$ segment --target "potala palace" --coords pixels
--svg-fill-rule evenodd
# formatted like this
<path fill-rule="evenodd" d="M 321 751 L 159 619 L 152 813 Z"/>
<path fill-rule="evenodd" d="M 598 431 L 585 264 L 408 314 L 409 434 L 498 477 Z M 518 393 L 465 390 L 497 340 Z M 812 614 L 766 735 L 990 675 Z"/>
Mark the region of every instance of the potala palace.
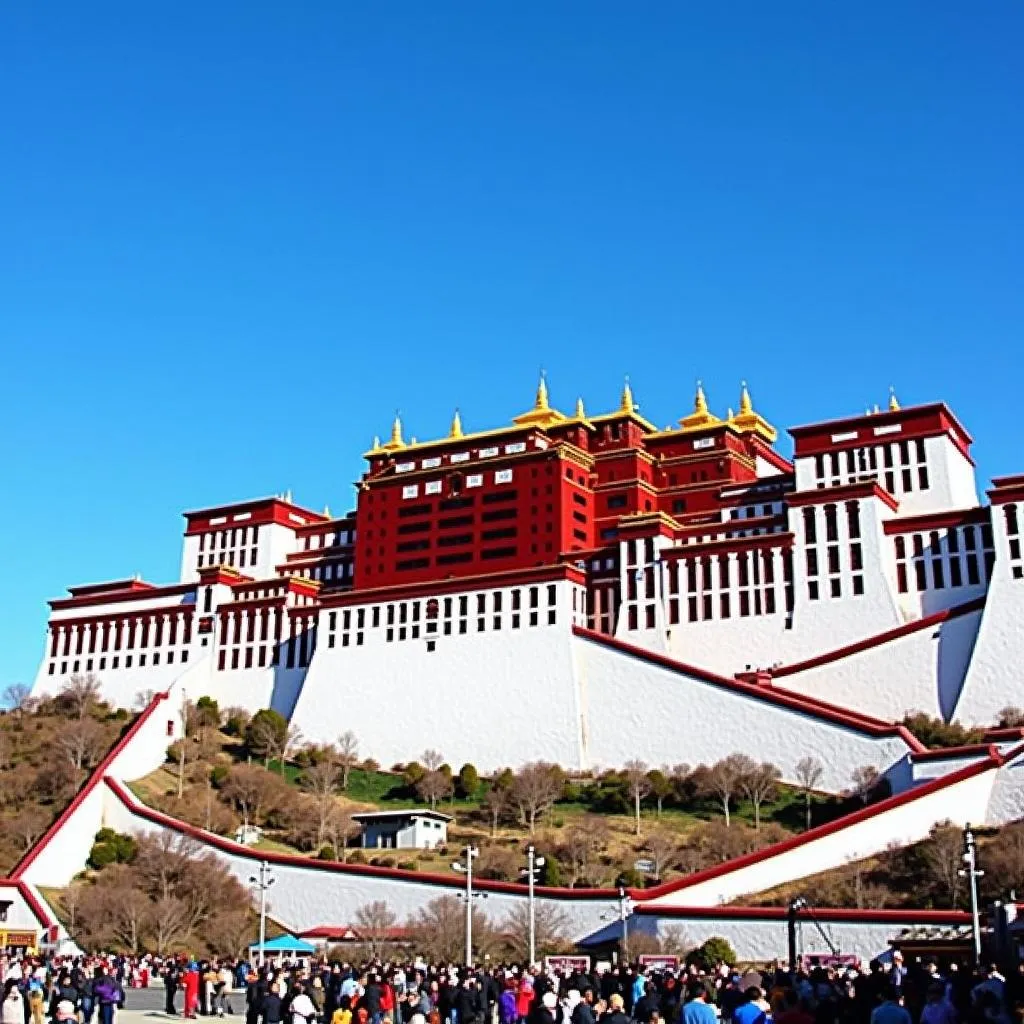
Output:
<path fill-rule="evenodd" d="M 406 442 L 397 419 L 387 443 L 373 442 L 353 512 L 338 518 L 297 505 L 286 495 L 186 512 L 180 579 L 167 586 L 130 579 L 71 587 L 68 597 L 52 601 L 48 643 L 35 685 L 36 694 L 58 690 L 71 674 L 94 673 L 112 703 L 131 707 L 140 691 L 162 692 L 176 680 L 192 695 L 212 694 L 222 706 L 273 707 L 292 719 L 308 740 L 331 740 L 348 728 L 382 764 L 416 757 L 426 735 L 444 737 L 445 756 L 489 769 L 542 758 L 580 769 L 618 765 L 641 751 L 649 762 L 714 759 L 731 741 L 785 767 L 813 747 L 837 771 L 836 788 L 848 782 L 850 764 L 894 758 L 903 740 L 896 732 L 866 734 L 865 718 L 893 722 L 912 709 L 967 723 L 991 724 L 1005 706 L 1024 703 L 1018 679 L 1024 588 L 1018 509 L 1024 498 L 1024 476 L 998 478 L 985 505 L 978 500 L 969 433 L 943 403 L 879 411 L 791 429 L 793 462 L 776 452 L 776 429 L 756 411 L 744 386 L 736 415 L 714 416 L 699 386 L 690 415 L 661 430 L 641 415 L 627 383 L 616 410 L 591 417 L 579 401 L 572 416 L 552 408 L 542 379 L 532 408 L 497 429 L 467 434 L 457 413 L 446 438 Z M 795 714 L 818 703 L 834 706 L 837 716 Z M 695 715 L 720 723 L 710 731 L 684 728 Z"/>
<path fill-rule="evenodd" d="M 186 512 L 179 581 L 159 585 L 132 578 L 74 587 L 51 603 L 48 638 L 33 693 L 55 693 L 76 673 L 96 675 L 109 702 L 130 708 L 146 693 L 145 710 L 55 824 L 0 888 L 27 923 L 54 929 L 38 887 L 63 885 L 82 867 L 97 827 L 191 835 L 224 857 L 244 879 L 261 856 L 279 871 L 274 912 L 292 930 L 345 922 L 368 899 L 385 899 L 401 914 L 459 882 L 458 877 L 322 862 L 285 854 L 257 853 L 145 807 L 125 785 L 160 766 L 169 740 L 180 734 L 180 702 L 209 694 L 225 707 L 277 708 L 311 741 L 330 741 L 352 729 L 363 753 L 385 764 L 417 758 L 427 745 L 485 770 L 543 759 L 580 771 L 620 766 L 633 757 L 656 764 L 711 762 L 737 750 L 777 765 L 793 781 L 798 760 L 813 755 L 825 766 L 821 789 L 845 791 L 855 770 L 870 764 L 890 781 L 892 797 L 763 850 L 634 895 L 636 915 L 685 926 L 691 935 L 726 934 L 743 956 L 775 955 L 785 926 L 783 909 L 724 906 L 745 896 L 925 836 L 938 821 L 998 824 L 1024 817 L 1024 729 L 991 729 L 979 745 L 928 751 L 898 721 L 910 710 L 990 728 L 1007 706 L 1024 706 L 1024 573 L 1020 529 L 1024 475 L 998 477 L 979 501 L 969 433 L 943 402 L 901 408 L 893 394 L 884 409 L 790 429 L 793 461 L 776 451 L 777 430 L 756 410 L 744 385 L 736 413 L 714 415 L 701 388 L 678 425 L 659 428 L 641 414 L 627 383 L 615 410 L 590 416 L 579 401 L 571 415 L 553 407 L 542 378 L 532 407 L 497 429 L 466 433 L 456 412 L 447 437 L 405 441 L 401 422 L 367 451 L 354 511 L 339 517 L 296 504 L 288 494 Z M 901 924 L 963 921 L 956 911 L 820 910 L 853 950 L 869 951 Z M 550 890 L 539 894 L 566 909 L 579 936 L 596 929 L 617 897 L 613 890 Z M 523 886 L 487 881 L 495 905 L 524 898 Z"/>

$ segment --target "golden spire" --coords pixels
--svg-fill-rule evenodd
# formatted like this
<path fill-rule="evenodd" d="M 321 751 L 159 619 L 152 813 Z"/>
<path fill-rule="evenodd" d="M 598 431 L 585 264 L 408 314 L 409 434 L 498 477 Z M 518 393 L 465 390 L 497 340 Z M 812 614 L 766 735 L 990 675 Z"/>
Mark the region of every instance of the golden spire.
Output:
<path fill-rule="evenodd" d="M 628 413 L 633 413 L 636 408 L 628 376 L 626 375 L 620 401 L 620 411 Z"/>
<path fill-rule="evenodd" d="M 372 444 L 371 451 L 376 452 L 380 451 L 381 447 L 380 439 L 378 435 L 374 435 Z"/>
<path fill-rule="evenodd" d="M 456 409 L 451 424 L 449 434 L 449 438 L 454 439 L 463 438 L 463 431 L 460 414 L 458 409 Z"/>
<path fill-rule="evenodd" d="M 746 416 L 753 412 L 753 408 L 752 403 L 747 386 L 746 381 L 741 381 L 741 390 L 740 403 L 739 407 L 741 416 Z"/>
<path fill-rule="evenodd" d="M 890 386 L 889 391 L 889 400 L 888 407 L 890 411 L 897 411 L 901 408 L 895 393 L 895 389 L 894 386 Z"/>
<path fill-rule="evenodd" d="M 586 419 L 585 413 L 584 404 L 582 397 L 578 397 L 576 402 L 575 415 L 575 419 Z"/>
<path fill-rule="evenodd" d="M 733 420 L 733 425 L 741 432 L 758 434 L 770 442 L 774 442 L 777 437 L 777 430 L 755 411 L 746 382 L 742 380 L 739 413 Z"/>
<path fill-rule="evenodd" d="M 726 422 L 731 422 L 734 420 L 735 416 L 733 408 L 729 407 L 727 410 Z"/>
<path fill-rule="evenodd" d="M 542 369 L 537 389 L 534 408 L 539 411 L 545 411 L 550 408 L 545 374 Z"/>
<path fill-rule="evenodd" d="M 708 405 L 701 381 L 698 379 L 694 401 L 694 412 L 678 421 L 684 430 L 698 430 L 721 423 L 720 419 L 709 412 Z"/>
<path fill-rule="evenodd" d="M 545 374 L 542 370 L 537 388 L 535 402 L 532 409 L 513 418 L 513 423 L 522 426 L 535 426 L 543 428 L 565 420 L 566 416 L 550 406 Z"/>
<path fill-rule="evenodd" d="M 381 447 L 386 451 L 391 451 L 403 448 L 405 445 L 402 434 L 402 424 L 399 413 L 396 412 L 391 431 L 389 442 Z"/>

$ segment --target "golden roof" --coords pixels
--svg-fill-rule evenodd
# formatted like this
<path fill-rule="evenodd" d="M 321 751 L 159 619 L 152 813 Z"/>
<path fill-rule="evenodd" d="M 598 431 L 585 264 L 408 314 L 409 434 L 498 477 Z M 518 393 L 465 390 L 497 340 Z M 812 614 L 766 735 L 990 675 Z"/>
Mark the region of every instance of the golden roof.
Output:
<path fill-rule="evenodd" d="M 777 430 L 754 410 L 745 380 L 741 385 L 741 391 L 739 413 L 734 417 L 730 417 L 735 429 L 742 433 L 756 433 L 770 442 L 774 442 L 777 437 Z"/>
<path fill-rule="evenodd" d="M 402 435 L 402 426 L 400 417 L 397 412 L 393 422 L 390 439 L 388 443 L 381 446 L 381 449 L 385 451 L 394 451 L 406 447 Z"/>
<path fill-rule="evenodd" d="M 720 424 L 721 420 L 709 411 L 707 402 L 702 383 L 698 380 L 694 403 L 694 412 L 678 421 L 683 430 L 699 430 Z"/>
<path fill-rule="evenodd" d="M 562 413 L 550 406 L 545 376 L 542 373 L 538 384 L 535 401 L 533 408 L 513 418 L 513 423 L 520 426 L 527 426 L 548 427 L 556 423 L 563 422 L 567 419 Z"/>

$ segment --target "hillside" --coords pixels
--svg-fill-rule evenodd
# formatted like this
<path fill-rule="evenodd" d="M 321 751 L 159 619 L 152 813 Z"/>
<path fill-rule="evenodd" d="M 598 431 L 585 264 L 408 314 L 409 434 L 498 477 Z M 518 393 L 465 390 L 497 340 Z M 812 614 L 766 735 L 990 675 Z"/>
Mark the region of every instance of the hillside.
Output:
<path fill-rule="evenodd" d="M 130 787 L 149 806 L 228 837 L 245 821 L 264 830 L 256 847 L 414 870 L 448 871 L 452 852 L 469 841 L 480 848 L 479 874 L 492 879 L 516 880 L 525 862 L 525 847 L 531 840 L 546 859 L 541 882 L 576 886 L 643 885 L 676 877 L 776 842 L 807 826 L 808 804 L 813 824 L 821 824 L 887 793 L 867 771 L 859 781 L 860 794 L 837 799 L 779 784 L 776 770 L 733 754 L 712 767 L 679 765 L 654 769 L 635 761 L 623 771 L 572 777 L 553 765 L 534 765 L 482 779 L 471 764 L 454 771 L 438 751 L 425 750 L 419 761 L 384 770 L 371 758 L 360 757 L 358 738 L 346 733 L 331 747 L 305 745 L 278 715 L 264 710 L 252 719 L 237 709 L 222 710 L 208 697 L 189 709 L 188 742 L 169 748 L 166 765 Z M 449 829 L 449 848 L 435 851 L 357 850 L 358 829 L 350 815 L 360 810 L 420 806 L 432 803 L 455 818 Z M 729 825 L 725 822 L 724 801 L 728 795 Z"/>
<path fill-rule="evenodd" d="M 962 829 L 948 824 L 936 826 L 926 840 L 906 847 L 885 851 L 875 856 L 807 877 L 798 881 L 737 899 L 735 904 L 746 906 L 784 906 L 797 896 L 804 896 L 814 905 L 832 907 L 970 909 L 966 879 L 959 875 L 964 849 Z M 979 881 L 979 894 L 982 905 L 1011 898 L 1014 892 L 1024 892 L 1024 823 L 1016 823 L 999 829 L 976 829 L 978 864 L 985 872 Z"/>
<path fill-rule="evenodd" d="M 12 708 L 0 713 L 0 877 L 9 871 L 73 797 L 84 780 L 130 724 L 133 716 L 124 709 L 113 709 L 98 700 L 96 681 L 74 678 L 58 697 L 40 702 L 30 701 L 25 688 L 11 687 L 5 695 Z"/>

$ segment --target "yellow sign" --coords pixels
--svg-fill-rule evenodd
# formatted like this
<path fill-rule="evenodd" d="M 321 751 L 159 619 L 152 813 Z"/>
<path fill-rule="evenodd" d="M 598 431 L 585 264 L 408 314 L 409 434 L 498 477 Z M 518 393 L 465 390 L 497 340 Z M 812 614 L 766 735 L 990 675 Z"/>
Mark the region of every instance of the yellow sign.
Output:
<path fill-rule="evenodd" d="M 37 944 L 37 933 L 34 931 L 8 931 L 0 930 L 0 949 L 7 947 L 27 948 L 34 949 Z"/>

